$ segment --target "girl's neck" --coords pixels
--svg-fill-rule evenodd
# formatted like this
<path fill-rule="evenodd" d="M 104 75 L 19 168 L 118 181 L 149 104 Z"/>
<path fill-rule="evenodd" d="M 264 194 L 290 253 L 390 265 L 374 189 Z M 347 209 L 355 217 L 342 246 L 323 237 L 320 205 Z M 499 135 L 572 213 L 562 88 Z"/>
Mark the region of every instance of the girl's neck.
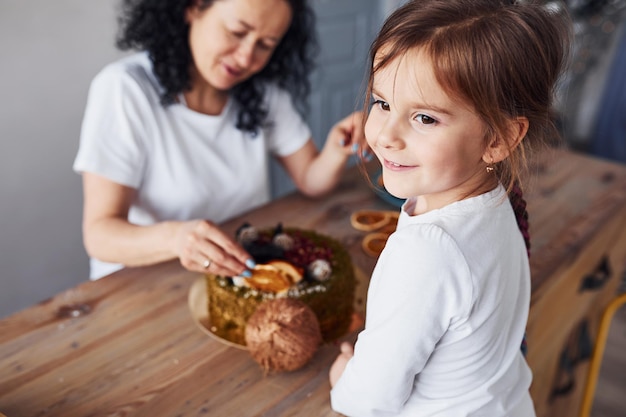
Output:
<path fill-rule="evenodd" d="M 411 205 L 407 209 L 407 213 L 413 216 L 423 214 L 433 210 L 439 209 L 455 202 L 478 196 L 479 195 L 486 193 L 497 187 L 498 183 L 497 178 L 491 174 L 486 180 L 472 188 L 467 190 L 462 190 L 455 194 L 432 196 L 434 195 L 422 195 L 414 197 Z"/>

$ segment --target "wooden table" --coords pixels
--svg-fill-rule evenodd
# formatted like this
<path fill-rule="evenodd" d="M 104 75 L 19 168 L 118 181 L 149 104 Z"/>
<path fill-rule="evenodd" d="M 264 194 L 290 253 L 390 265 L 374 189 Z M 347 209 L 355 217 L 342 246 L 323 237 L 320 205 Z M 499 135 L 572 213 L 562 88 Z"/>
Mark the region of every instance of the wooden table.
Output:
<path fill-rule="evenodd" d="M 71 417 L 108 416 L 338 416 L 330 409 L 328 371 L 338 349 L 335 345 L 322 346 L 312 361 L 299 371 L 266 377 L 246 351 L 227 346 L 203 333 L 193 321 L 188 304 L 189 289 L 200 275 L 186 271 L 175 261 L 149 267 L 129 268 L 95 282 L 86 282 L 0 321 L 0 411 L 10 417 L 54 416 Z M 533 229 L 533 297 L 540 295 L 558 264 L 553 258 L 568 259 L 580 249 L 568 241 L 565 249 L 555 243 L 564 242 L 561 232 L 571 220 L 601 199 L 602 216 L 589 219 L 592 228 L 605 217 L 621 210 L 626 200 L 626 168 L 560 152 L 553 161 L 537 166 L 542 176 L 530 197 L 531 223 L 539 225 Z M 339 238 L 351 252 L 354 264 L 368 275 L 376 261 L 364 253 L 360 246 L 364 233 L 350 227 L 349 215 L 357 209 L 392 209 L 376 196 L 356 169 L 350 169 L 334 194 L 322 200 L 312 200 L 297 194 L 289 195 L 224 224 L 225 229 L 231 233 L 245 220 L 259 227 L 273 226 L 280 220 L 283 224 L 312 229 Z M 593 183 L 575 202 L 565 199 L 560 190 L 575 192 L 569 186 L 572 177 Z M 579 174 L 576 163 L 587 163 L 586 175 Z M 364 283 L 358 290 L 360 304 L 364 302 Z"/>

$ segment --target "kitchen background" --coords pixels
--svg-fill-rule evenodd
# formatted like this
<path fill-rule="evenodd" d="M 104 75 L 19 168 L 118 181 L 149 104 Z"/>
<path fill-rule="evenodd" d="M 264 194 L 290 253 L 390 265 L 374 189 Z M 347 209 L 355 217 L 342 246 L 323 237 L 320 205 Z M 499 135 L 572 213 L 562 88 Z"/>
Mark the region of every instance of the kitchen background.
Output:
<path fill-rule="evenodd" d="M 88 279 L 88 260 L 82 244 L 81 229 L 82 193 L 80 177 L 71 170 L 78 144 L 80 127 L 90 81 L 103 66 L 124 55 L 114 48 L 117 0 L 86 1 L 82 0 L 32 0 L 27 2 L 4 0 L 0 3 L 0 88 L 3 98 L 0 108 L 0 318 L 8 315 Z M 572 67 L 560 87 L 558 111 L 570 146 L 583 151 L 626 162 L 626 36 L 623 23 L 626 12 L 626 0 L 572 0 L 568 3 L 576 22 L 576 52 Z M 314 88 L 309 119 L 315 137 L 321 141 L 334 120 L 358 107 L 367 48 L 384 17 L 403 0 L 312 0 L 317 13 L 322 51 L 318 69 L 313 77 Z M 274 168 L 275 194 L 280 195 L 292 189 L 279 168 Z"/>

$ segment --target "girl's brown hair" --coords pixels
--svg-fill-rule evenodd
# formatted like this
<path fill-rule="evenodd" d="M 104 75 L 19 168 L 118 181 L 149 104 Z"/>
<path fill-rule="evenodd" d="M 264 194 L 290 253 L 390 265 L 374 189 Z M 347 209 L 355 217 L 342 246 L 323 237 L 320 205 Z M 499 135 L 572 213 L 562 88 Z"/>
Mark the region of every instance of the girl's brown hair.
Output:
<path fill-rule="evenodd" d="M 371 70 L 365 100 L 370 101 L 374 74 L 393 60 L 417 48 L 429 55 L 438 82 L 450 96 L 470 105 L 484 122 L 487 128 L 486 142 L 507 138 L 507 129 L 514 118 L 525 117 L 529 122 L 528 132 L 518 147 L 508 144 L 510 156 L 494 166 L 496 174 L 510 193 L 527 167 L 527 159 L 530 154 L 554 142 L 559 136 L 552 114 L 552 104 L 557 82 L 567 60 L 571 35 L 569 18 L 564 8 L 552 8 L 534 1 L 474 0 L 413 0 L 405 4 L 389 16 L 370 49 Z"/>

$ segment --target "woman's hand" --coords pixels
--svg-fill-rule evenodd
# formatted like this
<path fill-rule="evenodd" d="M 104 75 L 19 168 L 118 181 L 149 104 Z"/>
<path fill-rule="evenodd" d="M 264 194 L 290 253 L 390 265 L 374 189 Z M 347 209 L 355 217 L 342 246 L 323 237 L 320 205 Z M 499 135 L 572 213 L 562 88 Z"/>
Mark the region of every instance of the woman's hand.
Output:
<path fill-rule="evenodd" d="M 347 157 L 360 151 L 360 155 L 366 159 L 371 159 L 371 153 L 365 140 L 363 130 L 364 116 L 363 112 L 358 111 L 347 116 L 335 124 L 331 129 L 329 133 L 324 147 L 324 151 L 330 150 L 334 152 L 339 152 Z"/>
<path fill-rule="evenodd" d="M 309 140 L 302 148 L 290 155 L 279 158 L 282 164 L 300 191 L 311 197 L 318 197 L 330 191 L 339 181 L 349 156 L 359 151 L 367 159 L 370 152 L 364 148 L 366 144 L 363 132 L 363 112 L 355 112 L 342 119 L 333 126 L 329 133 L 323 149 L 319 152 L 313 140 Z"/>
<path fill-rule="evenodd" d="M 180 221 L 166 221 L 147 226 L 140 226 L 129 223 L 127 219 L 131 203 L 137 191 L 92 173 L 83 173 L 84 192 L 85 196 L 83 226 L 85 246 L 90 256 L 106 262 L 120 263 L 129 266 L 147 265 L 169 260 L 178 257 L 182 265 L 188 270 L 200 272 L 209 272 L 226 276 L 245 275 L 248 268 L 253 268 L 254 264 L 249 254 L 235 241 L 214 224 L 204 220 Z"/>
<path fill-rule="evenodd" d="M 345 369 L 347 362 L 353 357 L 354 353 L 353 347 L 347 342 L 343 342 L 340 347 L 340 353 L 335 360 L 330 369 L 329 374 L 329 378 L 331 387 L 334 387 L 337 382 L 343 373 Z"/>
<path fill-rule="evenodd" d="M 249 276 L 250 272 L 247 268 L 254 268 L 254 262 L 249 254 L 237 243 L 212 222 L 204 220 L 195 220 L 181 223 L 175 237 L 174 251 L 180 259 L 180 263 L 188 270 L 200 272 L 208 272 L 219 275 L 228 276 L 234 276 L 238 275 Z"/>

